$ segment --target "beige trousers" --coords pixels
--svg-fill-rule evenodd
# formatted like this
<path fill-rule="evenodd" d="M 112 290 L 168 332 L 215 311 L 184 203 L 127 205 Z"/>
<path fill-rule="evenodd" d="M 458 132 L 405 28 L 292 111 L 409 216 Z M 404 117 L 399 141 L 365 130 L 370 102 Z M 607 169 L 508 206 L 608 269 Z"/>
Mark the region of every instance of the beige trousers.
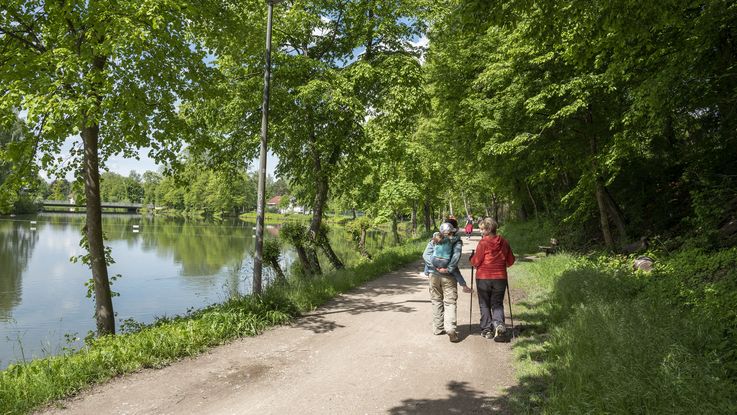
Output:
<path fill-rule="evenodd" d="M 429 279 L 429 288 L 433 313 L 433 330 L 435 334 L 439 334 L 444 330 L 446 333 L 455 332 L 457 324 L 457 308 L 456 304 L 458 296 L 457 287 L 457 282 L 453 276 L 442 276 L 432 273 Z"/>

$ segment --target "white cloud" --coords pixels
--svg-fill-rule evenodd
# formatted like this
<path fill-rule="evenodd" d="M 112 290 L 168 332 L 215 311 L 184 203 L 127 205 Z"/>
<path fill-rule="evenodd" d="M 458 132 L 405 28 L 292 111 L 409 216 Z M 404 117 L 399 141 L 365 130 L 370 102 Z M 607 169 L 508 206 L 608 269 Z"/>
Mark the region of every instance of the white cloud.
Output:
<path fill-rule="evenodd" d="M 425 36 L 423 34 L 423 36 L 419 38 L 415 41 L 410 41 L 410 44 L 415 48 L 420 48 L 421 50 L 419 60 L 421 64 L 424 64 L 425 60 L 425 54 L 429 43 L 429 39 Z"/>
<path fill-rule="evenodd" d="M 429 43 L 429 38 L 428 40 L 427 36 L 423 36 L 416 41 L 411 41 L 412 46 L 417 47 L 425 48 L 427 47 Z"/>

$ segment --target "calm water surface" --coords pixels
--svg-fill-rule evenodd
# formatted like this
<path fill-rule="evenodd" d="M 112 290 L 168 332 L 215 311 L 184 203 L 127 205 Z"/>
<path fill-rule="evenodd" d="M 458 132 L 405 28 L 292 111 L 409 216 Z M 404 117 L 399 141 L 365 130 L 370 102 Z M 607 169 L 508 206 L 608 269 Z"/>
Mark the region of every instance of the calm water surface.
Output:
<path fill-rule="evenodd" d="M 172 316 L 225 300 L 234 294 L 247 294 L 251 287 L 252 262 L 255 240 L 254 224 L 233 220 L 214 223 L 132 215 L 104 215 L 103 226 L 115 263 L 109 267 L 109 275 L 121 275 L 111 288 L 121 295 L 113 298 L 117 324 L 127 319 L 148 323 L 161 316 Z M 64 334 L 75 334 L 82 337 L 95 328 L 93 299 L 87 297 L 85 283 L 91 276 L 89 269 L 83 264 L 70 262 L 70 258 L 83 253 L 79 245 L 84 216 L 76 214 L 44 214 L 30 217 L 0 218 L 0 370 L 13 362 L 59 353 L 67 344 Z M 343 231 L 333 230 L 331 238 L 335 249 L 343 259 L 351 262 L 352 248 Z M 286 271 L 295 257 L 294 253 L 287 250 L 282 257 L 282 266 Z M 391 238 L 375 234 L 372 243 L 374 247 Z M 267 227 L 266 238 L 278 237 L 277 227 Z M 270 270 L 264 269 L 266 282 L 274 277 Z"/>

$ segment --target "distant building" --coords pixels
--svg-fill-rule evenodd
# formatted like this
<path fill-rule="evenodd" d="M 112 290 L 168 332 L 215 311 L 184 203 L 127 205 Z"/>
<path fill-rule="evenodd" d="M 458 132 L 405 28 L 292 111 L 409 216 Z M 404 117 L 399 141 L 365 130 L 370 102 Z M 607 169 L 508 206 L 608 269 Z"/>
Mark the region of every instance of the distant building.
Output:
<path fill-rule="evenodd" d="M 295 213 L 304 214 L 309 213 L 309 210 L 302 206 L 296 204 L 296 198 L 290 198 L 287 207 L 281 207 L 283 196 L 274 196 L 266 202 L 267 209 L 277 210 L 279 213 L 284 214 Z"/>
<path fill-rule="evenodd" d="M 278 195 L 273 197 L 266 202 L 266 207 L 269 208 L 278 209 L 280 202 L 281 204 L 282 196 Z"/>

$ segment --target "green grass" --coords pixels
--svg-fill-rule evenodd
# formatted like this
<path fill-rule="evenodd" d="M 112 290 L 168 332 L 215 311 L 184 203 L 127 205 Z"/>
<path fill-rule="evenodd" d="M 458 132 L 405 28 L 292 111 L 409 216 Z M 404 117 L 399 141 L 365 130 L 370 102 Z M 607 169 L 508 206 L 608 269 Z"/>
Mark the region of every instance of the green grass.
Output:
<path fill-rule="evenodd" d="M 555 236 L 552 224 L 546 221 L 540 220 L 532 220 L 527 222 L 515 222 L 507 224 L 501 228 L 499 233 L 509 241 L 513 251 L 517 257 L 532 255 L 539 253 L 538 246 L 548 246 L 551 238 Z"/>
<path fill-rule="evenodd" d="M 286 214 L 266 212 L 264 219 L 265 223 L 274 224 L 279 224 L 288 221 L 310 222 L 311 215 L 295 214 Z M 255 222 L 257 218 L 256 212 L 248 212 L 240 215 L 239 214 L 239 218 L 244 221 Z"/>
<path fill-rule="evenodd" d="M 133 333 L 95 339 L 83 349 L 69 354 L 41 359 L 24 364 L 12 365 L 0 373 L 0 414 L 16 414 L 25 413 L 39 406 L 76 393 L 94 384 L 103 382 L 113 377 L 145 368 L 162 367 L 184 357 L 195 355 L 209 348 L 243 336 L 254 336 L 268 327 L 284 323 L 322 304 L 336 295 L 393 270 L 403 264 L 417 260 L 426 244 L 425 240 L 415 240 L 401 246 L 386 249 L 376 254 L 372 261 L 361 263 L 353 267 L 327 274 L 318 278 L 292 281 L 289 286 L 269 288 L 262 296 L 247 296 L 209 307 L 187 316 L 164 320 Z"/>
<path fill-rule="evenodd" d="M 682 253 L 659 259 L 657 271 L 651 274 L 635 273 L 628 268 L 631 259 L 606 255 L 586 257 L 564 254 L 516 264 L 510 271 L 511 287 L 523 290 L 527 296 L 515 307 L 515 318 L 523 323 L 522 335 L 514 345 L 519 386 L 508 391 L 508 399 L 515 413 L 582 414 L 688 414 L 692 413 L 725 414 L 737 413 L 737 378 L 735 374 L 735 296 L 737 251 L 730 250 L 713 253 Z M 512 226 L 505 229 L 513 248 L 523 246 L 514 237 L 526 233 Z M 535 236 L 525 235 L 525 240 L 534 241 Z"/>

